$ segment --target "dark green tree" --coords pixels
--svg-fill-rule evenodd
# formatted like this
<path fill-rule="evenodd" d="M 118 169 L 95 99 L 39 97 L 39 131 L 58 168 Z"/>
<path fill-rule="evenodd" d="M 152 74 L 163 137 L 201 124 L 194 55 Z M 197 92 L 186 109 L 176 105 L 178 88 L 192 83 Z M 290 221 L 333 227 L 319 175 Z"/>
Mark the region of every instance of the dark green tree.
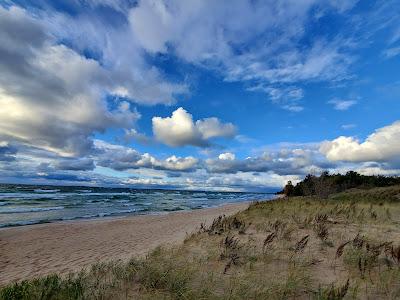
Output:
<path fill-rule="evenodd" d="M 288 196 L 292 196 L 294 195 L 293 191 L 294 193 L 294 187 L 291 181 L 290 182 L 289 180 L 284 188 L 283 193 L 284 195 L 290 197 Z"/>

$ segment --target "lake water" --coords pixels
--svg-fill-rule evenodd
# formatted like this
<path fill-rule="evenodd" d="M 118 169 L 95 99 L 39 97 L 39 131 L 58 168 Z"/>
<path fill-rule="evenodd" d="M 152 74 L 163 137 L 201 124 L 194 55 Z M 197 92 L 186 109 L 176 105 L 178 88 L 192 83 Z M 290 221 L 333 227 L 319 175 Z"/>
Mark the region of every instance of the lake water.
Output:
<path fill-rule="evenodd" d="M 92 187 L 69 187 L 10 185 L 0 185 L 0 227 L 18 226 L 68 220 L 100 218 L 115 216 L 162 213 L 181 210 L 190 210 L 218 206 L 223 204 L 257 200 L 271 199 L 275 195 L 256 193 L 212 192 L 186 191 L 148 190 Z"/>

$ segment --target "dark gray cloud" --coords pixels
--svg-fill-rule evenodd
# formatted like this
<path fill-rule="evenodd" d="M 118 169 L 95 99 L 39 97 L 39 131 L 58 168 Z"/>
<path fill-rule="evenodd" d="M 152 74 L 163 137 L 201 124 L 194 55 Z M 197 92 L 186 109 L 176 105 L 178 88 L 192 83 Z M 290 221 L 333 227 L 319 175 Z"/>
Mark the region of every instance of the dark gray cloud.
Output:
<path fill-rule="evenodd" d="M 87 176 L 86 177 L 77 175 L 75 174 L 55 173 L 51 173 L 53 174 L 48 174 L 40 176 L 37 177 L 49 180 L 52 180 L 66 182 L 89 182 L 93 179 Z"/>
<path fill-rule="evenodd" d="M 87 158 L 83 158 L 81 159 L 64 159 L 57 162 L 55 168 L 61 170 L 84 171 L 93 170 L 95 167 L 94 161 L 91 159 Z"/>
<path fill-rule="evenodd" d="M 15 155 L 17 154 L 17 148 L 13 147 L 6 143 L 1 143 L 0 141 L 0 161 L 13 161 L 16 159 Z"/>
<path fill-rule="evenodd" d="M 40 70 L 35 64 L 34 60 L 44 48 L 50 37 L 46 32 L 46 28 L 37 20 L 27 16 L 24 10 L 16 7 L 12 7 L 8 10 L 0 7 L 0 64 L 2 72 L 0 74 L 0 84 L 7 87 L 9 95 L 26 97 L 26 100 L 32 100 L 39 99 L 50 104 L 61 97 L 65 96 L 67 91 L 63 88 L 62 83 L 58 78 Z"/>

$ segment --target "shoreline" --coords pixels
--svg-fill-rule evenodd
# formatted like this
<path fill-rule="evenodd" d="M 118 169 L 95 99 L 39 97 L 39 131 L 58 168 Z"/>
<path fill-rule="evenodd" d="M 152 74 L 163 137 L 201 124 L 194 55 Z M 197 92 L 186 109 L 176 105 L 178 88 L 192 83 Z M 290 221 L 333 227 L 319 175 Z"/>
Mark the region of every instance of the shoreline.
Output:
<path fill-rule="evenodd" d="M 127 260 L 134 256 L 144 255 L 159 245 L 172 245 L 182 242 L 186 236 L 198 228 L 202 222 L 208 224 L 221 214 L 230 215 L 247 208 L 251 201 L 246 202 L 231 203 L 209 208 L 150 214 L 93 219 L 61 221 L 57 222 L 1 228 L 0 233 L 0 286 L 13 282 L 53 273 L 64 274 L 82 269 L 100 261 L 120 260 Z"/>
<path fill-rule="evenodd" d="M 35 227 L 42 225 L 59 224 L 68 223 L 91 222 L 100 221 L 115 220 L 135 217 L 142 216 L 149 216 L 164 215 L 178 213 L 183 213 L 201 210 L 218 208 L 220 207 L 233 205 L 244 204 L 249 204 L 258 201 L 268 201 L 280 198 L 278 194 L 275 198 L 271 198 L 259 200 L 251 200 L 236 202 L 228 202 L 213 206 L 198 208 L 177 210 L 159 211 L 154 211 L 147 213 L 133 213 L 109 215 L 105 216 L 87 217 L 80 217 L 72 219 L 60 219 L 43 222 L 22 224 L 6 226 L 0 226 L 0 231 L 9 229 L 30 227 L 34 226 Z"/>

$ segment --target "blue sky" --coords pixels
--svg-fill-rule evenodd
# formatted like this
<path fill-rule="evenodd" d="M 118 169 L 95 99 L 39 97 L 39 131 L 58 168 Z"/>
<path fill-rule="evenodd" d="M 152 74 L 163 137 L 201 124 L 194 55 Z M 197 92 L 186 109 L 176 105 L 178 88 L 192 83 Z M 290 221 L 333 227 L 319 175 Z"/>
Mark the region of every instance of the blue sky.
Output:
<path fill-rule="evenodd" d="M 288 180 L 298 181 L 306 174 L 323 171 L 344 172 L 353 169 L 365 174 L 400 175 L 400 155 L 400 4 L 396 1 L 316 0 L 244 1 L 153 0 L 148 1 L 95 0 L 53 1 L 6 1 L 0 4 L 0 182 L 102 185 L 190 189 L 264 191 L 280 187 Z"/>

